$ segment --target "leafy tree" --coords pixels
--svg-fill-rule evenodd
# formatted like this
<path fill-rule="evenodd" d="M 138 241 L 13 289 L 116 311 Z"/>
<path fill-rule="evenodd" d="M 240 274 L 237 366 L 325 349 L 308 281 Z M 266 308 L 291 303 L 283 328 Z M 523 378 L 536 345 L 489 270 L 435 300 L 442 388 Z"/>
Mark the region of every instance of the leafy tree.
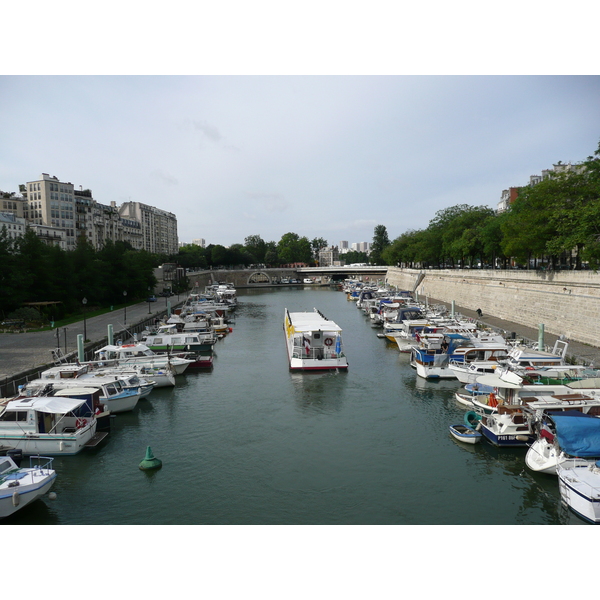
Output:
<path fill-rule="evenodd" d="M 265 263 L 265 255 L 267 251 L 267 246 L 266 242 L 262 239 L 260 235 L 252 235 L 245 238 L 244 245 L 247 251 L 252 257 L 251 263 Z"/>
<path fill-rule="evenodd" d="M 319 259 L 319 254 L 320 250 L 327 247 L 328 245 L 327 241 L 323 238 L 315 238 L 310 242 L 313 256 L 313 259 L 316 263 Z"/>
<path fill-rule="evenodd" d="M 380 265 L 384 264 L 383 255 L 384 250 L 390 245 L 390 241 L 388 235 L 386 227 L 383 225 L 377 225 L 374 229 L 374 235 L 370 253 L 370 262 L 375 265 Z"/>

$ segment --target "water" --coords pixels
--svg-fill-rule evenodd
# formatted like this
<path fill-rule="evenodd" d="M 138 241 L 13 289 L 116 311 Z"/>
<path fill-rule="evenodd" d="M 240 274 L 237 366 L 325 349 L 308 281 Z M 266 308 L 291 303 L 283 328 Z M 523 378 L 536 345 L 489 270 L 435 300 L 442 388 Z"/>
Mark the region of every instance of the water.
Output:
<path fill-rule="evenodd" d="M 173 525 L 212 524 L 369 524 L 373 525 L 508 524 L 584 524 L 561 506 L 557 478 L 530 473 L 524 464 L 525 449 L 499 450 L 486 443 L 470 446 L 460 444 L 448 435 L 448 424 L 462 422 L 465 410 L 453 400 L 458 381 L 427 382 L 417 377 L 406 356 L 377 336 L 364 314 L 340 292 L 328 289 L 241 290 L 232 333 L 217 344 L 214 370 L 179 376 L 176 388 L 156 390 L 131 413 L 116 416 L 109 441 L 96 450 L 54 460 L 58 474 L 55 501 L 47 497 L 20 511 L 7 524 L 169 524 Z M 289 373 L 282 325 L 285 307 L 292 311 L 319 309 L 343 328 L 344 344 L 350 367 L 347 373 Z M 162 470 L 147 473 L 138 469 L 148 445 L 163 463 Z"/>

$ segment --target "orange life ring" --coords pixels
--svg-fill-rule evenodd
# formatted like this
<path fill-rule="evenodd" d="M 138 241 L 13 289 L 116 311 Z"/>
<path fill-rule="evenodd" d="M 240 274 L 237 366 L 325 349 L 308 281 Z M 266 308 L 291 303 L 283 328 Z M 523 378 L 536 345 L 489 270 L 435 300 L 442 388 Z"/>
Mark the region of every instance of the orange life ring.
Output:
<path fill-rule="evenodd" d="M 79 429 L 85 427 L 87 424 L 87 420 L 83 418 L 78 418 L 76 421 L 76 428 Z"/>
<path fill-rule="evenodd" d="M 326 344 L 324 345 L 331 346 L 333 343 L 333 339 L 331 338 L 325 338 L 324 343 Z"/>

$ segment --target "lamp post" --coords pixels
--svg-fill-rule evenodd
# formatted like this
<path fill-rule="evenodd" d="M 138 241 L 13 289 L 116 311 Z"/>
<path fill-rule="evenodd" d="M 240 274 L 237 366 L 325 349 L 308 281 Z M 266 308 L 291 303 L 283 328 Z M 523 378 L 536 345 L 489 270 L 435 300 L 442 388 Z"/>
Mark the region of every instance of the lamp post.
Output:
<path fill-rule="evenodd" d="M 151 288 L 152 287 L 148 286 L 148 314 L 151 314 L 150 303 L 150 294 Z"/>
<path fill-rule="evenodd" d="M 83 307 L 83 311 L 84 331 L 84 343 L 87 339 L 86 318 L 86 310 L 87 298 L 84 297 L 82 300 Z"/>
<path fill-rule="evenodd" d="M 123 291 L 124 301 L 125 299 L 124 314 L 124 325 L 126 325 L 126 301 L 127 291 Z"/>

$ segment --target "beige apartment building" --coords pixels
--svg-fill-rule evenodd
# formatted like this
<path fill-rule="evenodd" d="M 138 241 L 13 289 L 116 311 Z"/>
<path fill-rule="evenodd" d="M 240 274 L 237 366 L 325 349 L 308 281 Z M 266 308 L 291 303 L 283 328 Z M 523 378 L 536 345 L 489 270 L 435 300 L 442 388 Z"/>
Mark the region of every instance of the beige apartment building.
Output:
<path fill-rule="evenodd" d="M 91 190 L 76 189 L 71 182 L 62 182 L 56 177 L 43 173 L 39 180 L 27 182 L 23 189 L 23 216 L 30 226 L 36 226 L 36 231 L 43 232 L 42 239 L 49 243 L 64 237 L 59 245 L 68 250 L 74 250 L 79 235 L 85 235 L 90 244 L 97 250 L 103 248 L 107 240 L 129 242 L 134 249 L 144 249 L 153 253 L 177 254 L 178 250 L 177 221 L 175 214 L 138 202 L 127 202 L 119 208 L 113 200 L 110 205 L 102 204 L 93 199 Z M 52 233 L 45 229 L 39 230 L 38 227 L 53 228 Z M 61 236 L 59 230 L 65 232 Z"/>

